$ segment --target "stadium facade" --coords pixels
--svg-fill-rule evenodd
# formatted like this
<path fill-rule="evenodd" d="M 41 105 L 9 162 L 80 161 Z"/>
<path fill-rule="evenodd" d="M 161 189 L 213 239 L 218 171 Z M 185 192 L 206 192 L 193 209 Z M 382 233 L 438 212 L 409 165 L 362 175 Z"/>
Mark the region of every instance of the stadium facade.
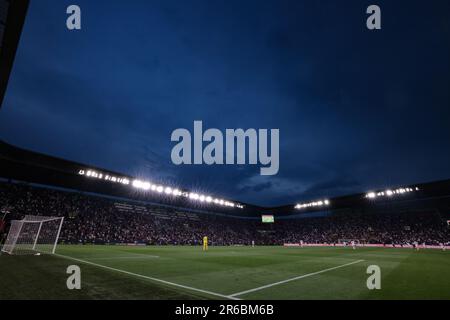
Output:
<path fill-rule="evenodd" d="M 445 216 L 450 210 L 450 180 L 422 183 L 410 186 L 402 186 L 380 191 L 376 191 L 326 199 L 326 200 L 311 199 L 300 204 L 289 204 L 277 207 L 263 207 L 258 205 L 229 200 L 234 206 L 219 205 L 211 201 L 199 201 L 190 197 L 174 196 L 163 191 L 159 192 L 134 187 L 134 183 L 137 179 L 128 175 L 92 166 L 50 156 L 22 149 L 4 142 L 0 140 L 0 177 L 11 182 L 21 182 L 35 184 L 52 188 L 62 188 L 84 193 L 91 193 L 103 196 L 123 198 L 138 201 L 145 201 L 151 203 L 211 212 L 233 216 L 260 219 L 262 215 L 274 215 L 277 219 L 309 217 L 338 212 L 360 213 L 429 210 L 441 212 Z M 191 194 L 195 191 L 180 188 L 180 193 Z"/>

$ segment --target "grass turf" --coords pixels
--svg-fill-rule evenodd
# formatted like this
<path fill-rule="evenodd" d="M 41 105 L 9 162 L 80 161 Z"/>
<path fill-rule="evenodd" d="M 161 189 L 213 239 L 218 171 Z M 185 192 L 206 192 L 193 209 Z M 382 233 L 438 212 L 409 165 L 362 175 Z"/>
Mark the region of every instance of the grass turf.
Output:
<path fill-rule="evenodd" d="M 226 296 L 308 274 L 336 267 L 343 266 L 335 269 L 237 296 L 241 299 L 450 299 L 450 253 L 436 250 L 422 250 L 418 252 L 408 249 L 361 248 L 355 250 L 348 248 L 221 247 L 210 247 L 209 252 L 202 252 L 200 247 L 152 247 L 88 246 L 58 246 L 57 256 L 44 255 L 38 256 L 10 256 L 4 254 L 0 256 L 0 300 L 9 299 L 224 299 L 220 295 Z M 68 290 L 66 286 L 66 268 L 74 264 L 81 267 L 82 290 Z M 368 290 L 366 284 L 367 277 L 366 270 L 369 265 L 378 265 L 381 269 L 381 290 Z M 178 287 L 144 277 L 150 277 L 201 290 Z M 348 265 L 359 260 L 363 261 Z"/>

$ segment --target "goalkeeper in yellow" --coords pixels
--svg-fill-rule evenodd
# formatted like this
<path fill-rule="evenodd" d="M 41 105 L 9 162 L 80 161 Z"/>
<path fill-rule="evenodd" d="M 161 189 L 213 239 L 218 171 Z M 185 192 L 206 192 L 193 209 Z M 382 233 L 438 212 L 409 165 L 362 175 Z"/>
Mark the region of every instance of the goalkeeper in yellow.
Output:
<path fill-rule="evenodd" d="M 203 238 L 203 251 L 207 251 L 208 249 L 208 238 L 209 237 L 205 236 Z"/>

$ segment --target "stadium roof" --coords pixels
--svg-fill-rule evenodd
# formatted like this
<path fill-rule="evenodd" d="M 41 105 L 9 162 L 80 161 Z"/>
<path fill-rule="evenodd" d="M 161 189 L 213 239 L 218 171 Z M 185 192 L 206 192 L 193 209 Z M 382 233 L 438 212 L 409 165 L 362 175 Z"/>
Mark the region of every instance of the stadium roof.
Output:
<path fill-rule="evenodd" d="M 82 192 L 92 192 L 111 196 L 122 197 L 184 207 L 208 209 L 208 210 L 239 215 L 247 215 L 254 212 L 260 212 L 263 208 L 249 204 L 239 203 L 247 210 L 234 206 L 219 205 L 211 201 L 197 201 L 189 197 L 175 197 L 164 192 L 154 192 L 140 188 L 135 188 L 132 183 L 138 179 L 128 175 L 101 168 L 66 160 L 19 148 L 6 143 L 0 140 L 0 177 L 26 182 L 78 190 Z M 179 188 L 179 190 L 189 194 L 189 190 Z M 86 174 L 89 172 L 95 172 L 96 176 Z M 123 180 L 128 180 L 127 184 L 122 183 Z M 231 201 L 229 198 L 223 201 Z M 102 178 L 97 177 L 101 174 Z"/>
<path fill-rule="evenodd" d="M 0 0 L 0 108 L 1 108 L 12 68 L 23 26 L 28 8 L 29 0 Z"/>

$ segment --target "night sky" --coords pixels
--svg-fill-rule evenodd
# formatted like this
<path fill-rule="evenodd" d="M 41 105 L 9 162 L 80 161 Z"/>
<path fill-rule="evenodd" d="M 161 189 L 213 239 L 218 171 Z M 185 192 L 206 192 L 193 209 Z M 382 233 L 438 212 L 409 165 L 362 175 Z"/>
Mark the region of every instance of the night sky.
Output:
<path fill-rule="evenodd" d="M 223 0 L 104 1 L 100 0 L 38 0 L 31 3 L 5 101 L 0 111 L 0 138 L 18 146 L 91 165 L 241 201 L 263 205 L 275 205 L 450 178 L 450 0 L 416 1 Z M 205 128 L 251 128 L 280 128 L 280 170 L 277 176 L 259 176 L 259 166 L 174 166 L 170 160 L 172 131 L 178 128 L 193 130 L 193 120 L 202 120 Z M 382 31 L 369 31 L 366 27 L 366 7 L 376 3 L 382 8 Z M 69 31 L 66 27 L 66 7 L 77 3 L 82 9 L 82 31 Z"/>

